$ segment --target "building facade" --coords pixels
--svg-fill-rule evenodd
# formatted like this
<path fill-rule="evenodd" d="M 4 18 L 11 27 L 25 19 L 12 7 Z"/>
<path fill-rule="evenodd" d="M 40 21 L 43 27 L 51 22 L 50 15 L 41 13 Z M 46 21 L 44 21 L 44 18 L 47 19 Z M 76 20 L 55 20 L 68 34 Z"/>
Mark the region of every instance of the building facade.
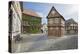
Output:
<path fill-rule="evenodd" d="M 48 29 L 47 25 L 48 24 L 44 23 L 41 25 L 41 29 L 42 33 L 46 33 L 47 35 Z"/>
<path fill-rule="evenodd" d="M 48 19 L 48 36 L 55 36 L 59 37 L 64 35 L 65 29 L 65 18 L 64 20 L 63 16 L 60 15 L 54 7 L 53 6 L 49 13 L 47 17 Z"/>
<path fill-rule="evenodd" d="M 13 42 L 16 38 L 17 37 L 19 36 L 20 38 L 21 31 L 21 27 L 22 13 L 22 2 L 16 1 L 9 1 L 9 6 L 8 10 L 9 14 L 8 12 L 9 16 L 8 18 L 9 20 L 9 33 L 8 40 L 9 38 L 8 42 L 9 40 L 8 44 L 9 43 L 8 47 L 9 47 L 8 51 L 12 53 L 14 51 L 13 48 L 14 45 Z"/>
<path fill-rule="evenodd" d="M 41 17 L 35 12 L 31 10 L 27 9 L 25 10 L 24 8 L 23 12 L 22 23 L 22 33 L 39 33 L 40 31 L 40 29 L 41 25 L 40 27 L 41 23 Z"/>
<path fill-rule="evenodd" d="M 72 19 L 68 19 L 70 20 L 66 20 L 65 25 L 66 34 L 77 34 L 78 32 L 78 26 L 77 22 L 76 22 Z"/>
<path fill-rule="evenodd" d="M 14 37 L 21 34 L 21 26 L 22 14 L 22 5 L 21 7 L 22 3 L 23 2 L 15 1 L 10 1 L 9 4 L 9 35 L 10 35 L 12 39 L 12 41 Z"/>

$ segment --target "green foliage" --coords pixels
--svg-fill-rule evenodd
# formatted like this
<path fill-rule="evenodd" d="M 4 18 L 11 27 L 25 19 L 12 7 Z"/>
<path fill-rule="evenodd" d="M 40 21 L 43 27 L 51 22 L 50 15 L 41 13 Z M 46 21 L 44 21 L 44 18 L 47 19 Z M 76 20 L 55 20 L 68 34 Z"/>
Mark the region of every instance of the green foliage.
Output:
<path fill-rule="evenodd" d="M 27 16 L 28 15 L 23 15 L 22 21 L 23 19 L 23 21 L 27 21 L 30 26 L 30 27 L 27 28 L 26 26 L 26 32 L 29 33 L 36 33 L 40 32 L 40 28 L 39 30 L 37 26 L 41 24 L 41 18 L 37 17 Z"/>
<path fill-rule="evenodd" d="M 38 27 L 34 26 L 29 26 L 25 28 L 27 34 L 28 33 L 36 33 L 40 32 L 40 29 Z"/>
<path fill-rule="evenodd" d="M 23 19 L 21 20 L 26 21 L 31 25 L 37 25 L 41 23 L 41 18 L 37 17 L 27 16 L 28 15 L 23 15 Z"/>

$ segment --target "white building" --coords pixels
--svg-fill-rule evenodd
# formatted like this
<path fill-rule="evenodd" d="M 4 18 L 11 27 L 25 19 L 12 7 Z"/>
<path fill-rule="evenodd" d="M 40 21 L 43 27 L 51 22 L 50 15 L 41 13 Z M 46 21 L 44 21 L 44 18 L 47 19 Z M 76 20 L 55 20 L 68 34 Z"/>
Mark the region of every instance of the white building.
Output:
<path fill-rule="evenodd" d="M 48 29 L 47 24 L 44 23 L 41 28 L 42 31 L 43 29 L 43 33 L 47 33 L 48 31 Z"/>
<path fill-rule="evenodd" d="M 21 34 L 21 23 L 22 17 L 21 4 L 19 1 L 10 1 L 9 7 L 10 5 L 9 10 L 10 11 L 12 12 L 9 12 L 9 34 L 12 34 L 10 35 L 12 38 L 13 41 L 13 37 L 14 37 Z M 10 26 L 11 26 L 11 27 L 10 28 Z M 11 30 L 11 31 L 10 32 L 10 30 Z"/>

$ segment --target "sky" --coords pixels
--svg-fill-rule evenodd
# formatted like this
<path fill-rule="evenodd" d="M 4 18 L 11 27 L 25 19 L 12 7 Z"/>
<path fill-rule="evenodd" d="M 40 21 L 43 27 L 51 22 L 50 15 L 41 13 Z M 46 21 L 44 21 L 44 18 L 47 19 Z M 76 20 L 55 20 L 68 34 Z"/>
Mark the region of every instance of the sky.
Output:
<path fill-rule="evenodd" d="M 66 19 L 64 20 L 67 20 L 71 18 L 73 18 L 77 23 L 78 19 L 78 6 L 73 4 L 62 4 L 48 3 L 42 3 L 28 2 L 23 2 L 23 9 L 30 9 L 34 11 L 43 18 L 42 19 L 41 21 L 43 22 L 41 22 L 42 24 L 46 23 L 47 25 L 47 18 L 46 18 L 48 14 L 52 7 L 53 5 L 57 11 Z"/>

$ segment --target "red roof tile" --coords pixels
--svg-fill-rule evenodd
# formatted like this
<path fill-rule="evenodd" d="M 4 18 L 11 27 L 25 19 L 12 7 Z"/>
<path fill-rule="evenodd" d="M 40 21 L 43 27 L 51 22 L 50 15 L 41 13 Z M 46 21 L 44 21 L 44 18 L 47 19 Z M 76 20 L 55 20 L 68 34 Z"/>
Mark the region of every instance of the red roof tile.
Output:
<path fill-rule="evenodd" d="M 23 14 L 24 14 L 36 17 L 40 17 L 35 11 L 27 9 L 23 9 Z"/>

